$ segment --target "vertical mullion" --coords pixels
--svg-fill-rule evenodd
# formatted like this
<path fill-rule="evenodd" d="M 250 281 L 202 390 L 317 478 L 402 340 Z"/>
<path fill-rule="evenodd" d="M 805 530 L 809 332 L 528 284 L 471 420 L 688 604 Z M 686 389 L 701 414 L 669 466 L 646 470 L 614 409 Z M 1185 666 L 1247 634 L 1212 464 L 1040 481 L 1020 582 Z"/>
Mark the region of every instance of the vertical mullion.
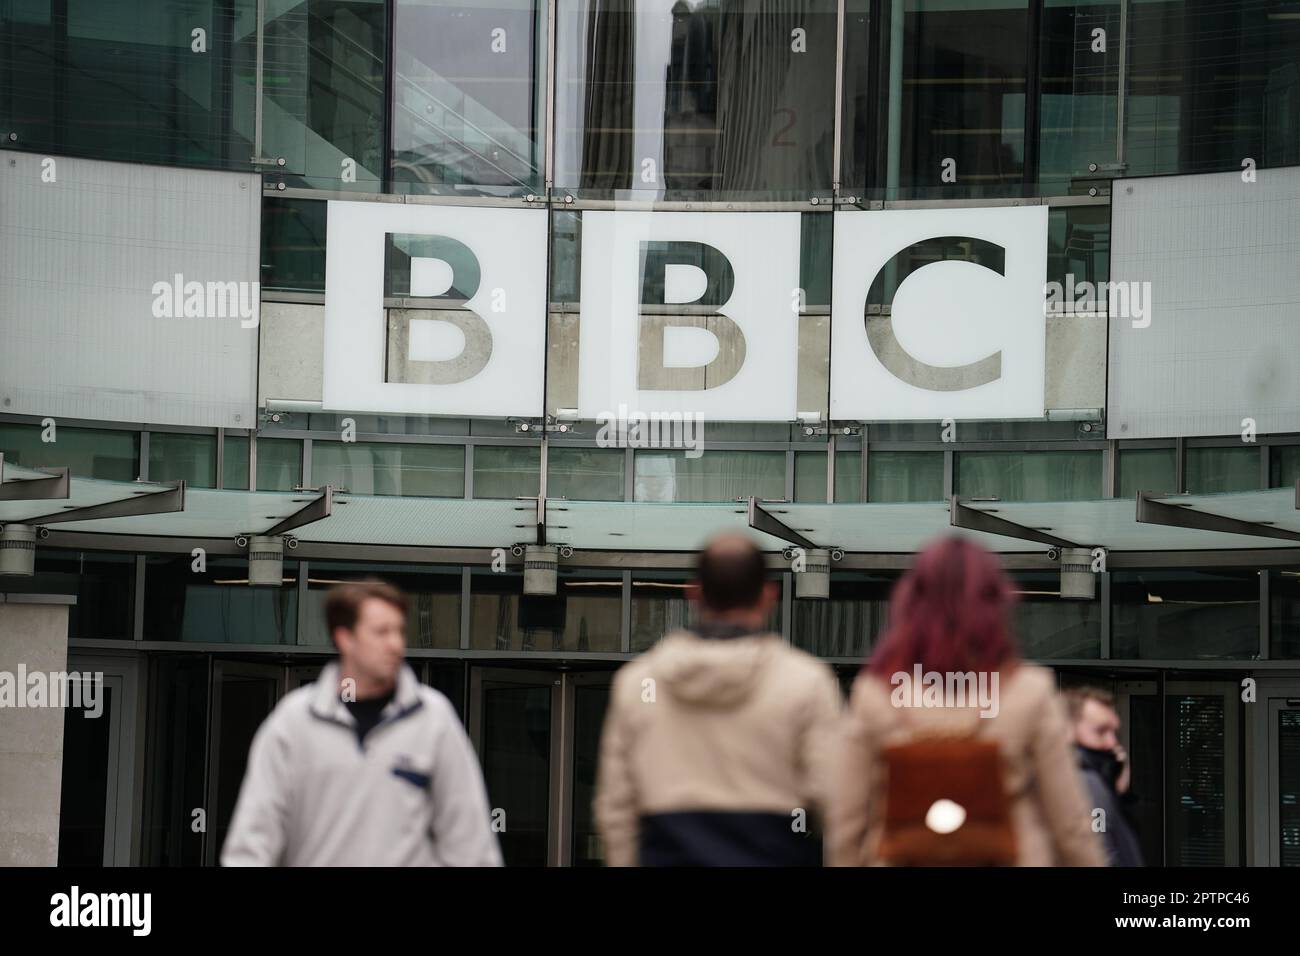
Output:
<path fill-rule="evenodd" d="M 621 572 L 621 604 L 620 643 L 619 648 L 622 653 L 631 653 L 631 621 L 632 573 L 630 569 L 626 569 Z"/>
<path fill-rule="evenodd" d="M 1043 17 L 1044 0 L 1029 0 L 1027 30 L 1028 44 L 1026 64 L 1026 88 L 1023 153 L 1024 157 L 1023 181 L 1026 188 L 1026 195 L 1036 195 L 1039 176 L 1040 154 L 1039 143 L 1041 124 L 1040 110 L 1041 90 L 1041 29 Z"/>

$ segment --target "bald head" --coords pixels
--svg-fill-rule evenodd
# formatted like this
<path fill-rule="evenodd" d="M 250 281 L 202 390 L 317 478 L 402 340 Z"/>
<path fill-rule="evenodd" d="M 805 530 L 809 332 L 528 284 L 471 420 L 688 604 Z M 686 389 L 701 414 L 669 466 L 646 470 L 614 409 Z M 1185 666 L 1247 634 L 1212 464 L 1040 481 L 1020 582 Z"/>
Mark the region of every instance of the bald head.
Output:
<path fill-rule="evenodd" d="M 697 567 L 701 601 L 705 609 L 718 613 L 758 607 L 762 603 L 766 571 L 763 556 L 749 537 L 737 533 L 724 533 L 712 539 L 700 554 Z"/>

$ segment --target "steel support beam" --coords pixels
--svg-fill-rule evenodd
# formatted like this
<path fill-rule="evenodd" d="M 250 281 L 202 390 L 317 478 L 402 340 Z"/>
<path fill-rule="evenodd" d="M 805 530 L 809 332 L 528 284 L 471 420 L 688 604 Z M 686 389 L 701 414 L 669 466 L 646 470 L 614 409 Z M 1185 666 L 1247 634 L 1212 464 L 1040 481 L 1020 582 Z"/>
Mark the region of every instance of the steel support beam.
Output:
<path fill-rule="evenodd" d="M 1139 492 L 1137 498 L 1136 521 L 1144 523 L 1249 536 L 1300 541 L 1300 532 L 1276 527 L 1266 523 L 1252 522 L 1198 510 L 1187 503 L 1173 504 L 1157 500 L 1146 492 Z"/>
<path fill-rule="evenodd" d="M 15 479 L 5 482 L 3 477 L 4 469 L 4 456 L 0 453 L 0 501 L 68 499 L 70 492 L 70 470 L 65 465 L 57 468 L 40 469 L 48 473 L 49 477 L 29 479 Z"/>
<path fill-rule="evenodd" d="M 333 487 L 326 485 L 321 490 L 321 495 L 307 504 L 302 508 L 282 520 L 261 535 L 270 537 L 284 534 L 295 529 L 330 516 L 332 512 L 333 500 Z"/>
<path fill-rule="evenodd" d="M 1042 529 L 1028 527 L 998 516 L 991 511 L 973 508 L 961 503 L 960 496 L 953 494 L 950 501 L 950 526 L 967 530 L 977 531 L 1027 540 L 1062 548 L 1078 548 L 1083 546 L 1047 533 Z"/>
<path fill-rule="evenodd" d="M 154 492 L 136 492 L 130 497 L 100 504 L 81 507 L 23 520 L 21 523 L 38 526 L 60 523 L 180 512 L 184 511 L 185 484 L 183 480 L 162 491 Z"/>
<path fill-rule="evenodd" d="M 747 503 L 747 520 L 750 528 L 790 542 L 798 546 L 808 549 L 815 549 L 820 547 L 789 527 L 777 518 L 762 508 L 755 497 L 750 496 Z"/>

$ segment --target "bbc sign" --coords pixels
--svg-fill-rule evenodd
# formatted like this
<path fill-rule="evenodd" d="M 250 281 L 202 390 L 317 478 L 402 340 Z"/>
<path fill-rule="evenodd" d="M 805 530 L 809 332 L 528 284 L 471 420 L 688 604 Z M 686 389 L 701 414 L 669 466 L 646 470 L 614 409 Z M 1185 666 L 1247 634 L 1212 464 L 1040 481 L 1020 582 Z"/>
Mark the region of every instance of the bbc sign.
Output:
<path fill-rule="evenodd" d="M 547 304 L 547 214 L 538 210 L 333 201 L 329 203 L 323 400 L 328 410 L 498 417 L 543 415 L 545 403 Z M 576 413 L 593 419 L 622 406 L 642 412 L 694 412 L 716 421 L 791 421 L 807 410 L 797 407 L 801 322 L 809 318 L 800 272 L 800 215 L 796 213 L 587 211 L 582 214 Z M 1047 207 L 835 212 L 830 352 L 810 359 L 829 364 L 829 417 L 844 420 L 914 420 L 1042 417 L 1044 392 Z"/>

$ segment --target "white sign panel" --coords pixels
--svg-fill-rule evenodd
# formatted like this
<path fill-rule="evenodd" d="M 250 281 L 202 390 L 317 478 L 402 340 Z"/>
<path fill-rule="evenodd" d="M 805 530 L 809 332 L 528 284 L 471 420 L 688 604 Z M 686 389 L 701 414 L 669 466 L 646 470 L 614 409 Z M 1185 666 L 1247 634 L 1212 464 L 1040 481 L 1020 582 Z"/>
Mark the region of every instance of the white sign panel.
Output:
<path fill-rule="evenodd" d="M 108 162 L 8 151 L 0 170 L 0 411 L 31 415 L 205 427 L 254 428 L 260 305 L 258 267 L 262 183 L 259 175 Z"/>
<path fill-rule="evenodd" d="M 791 421 L 796 415 L 800 222 L 798 213 L 588 212 L 582 217 L 581 322 L 579 355 L 578 412 L 584 419 L 617 415 L 620 405 L 635 413 L 694 413 L 718 421 Z"/>
<path fill-rule="evenodd" d="M 1048 211 L 1046 206 L 902 210 L 835 213 L 831 348 L 830 418 L 848 420 L 913 420 L 1035 418 L 1044 414 L 1045 319 L 1044 314 Z"/>
<path fill-rule="evenodd" d="M 1252 166 L 1239 172 L 1117 180 L 1113 187 L 1109 311 L 1108 438 L 1134 438 L 1232 435 L 1250 443 L 1256 435 L 1300 430 L 1300 375 L 1296 374 L 1300 331 L 1300 167 L 1255 170 Z"/>
<path fill-rule="evenodd" d="M 544 210 L 533 210 L 367 202 L 329 201 L 323 383 L 323 405 L 327 410 L 497 417 L 542 415 L 543 405 L 546 306 L 547 216 Z M 390 294 L 418 308 L 384 311 L 387 280 Z"/>

